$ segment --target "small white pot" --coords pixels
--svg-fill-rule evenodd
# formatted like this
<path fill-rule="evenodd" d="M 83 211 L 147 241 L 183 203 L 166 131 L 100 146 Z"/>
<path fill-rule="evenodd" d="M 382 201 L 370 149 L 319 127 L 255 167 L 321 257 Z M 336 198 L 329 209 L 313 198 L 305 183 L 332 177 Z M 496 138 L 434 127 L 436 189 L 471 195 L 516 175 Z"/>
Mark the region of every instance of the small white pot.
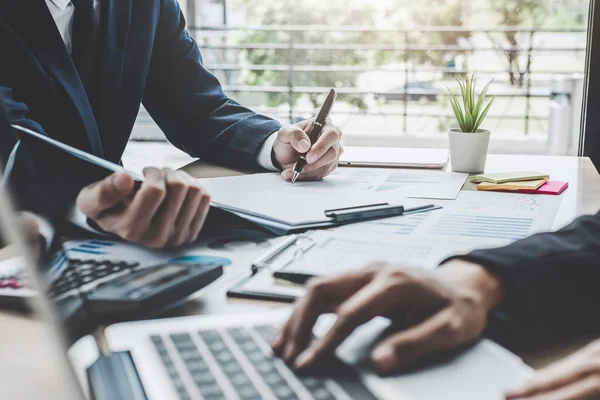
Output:
<path fill-rule="evenodd" d="M 476 173 L 484 171 L 488 150 L 490 135 L 490 130 L 480 129 L 473 133 L 465 133 L 458 129 L 451 129 L 448 131 L 451 163 L 452 171 L 459 172 Z"/>

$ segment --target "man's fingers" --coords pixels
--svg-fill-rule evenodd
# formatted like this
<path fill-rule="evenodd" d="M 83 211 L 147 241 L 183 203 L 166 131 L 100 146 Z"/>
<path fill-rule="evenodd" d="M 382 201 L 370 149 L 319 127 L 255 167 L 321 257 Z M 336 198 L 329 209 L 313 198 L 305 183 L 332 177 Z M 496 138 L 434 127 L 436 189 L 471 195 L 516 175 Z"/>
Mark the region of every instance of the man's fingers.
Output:
<path fill-rule="evenodd" d="M 178 243 L 172 243 L 171 240 L 175 232 L 175 223 L 187 195 L 188 186 L 185 178 L 175 171 L 168 169 L 163 169 L 162 172 L 165 178 L 166 190 L 166 196 L 152 222 L 152 227 L 151 232 L 147 232 L 147 240 L 145 244 L 150 247 L 157 248 L 161 248 L 168 244 L 176 246 Z"/>
<path fill-rule="evenodd" d="M 514 394 L 505 396 L 507 400 L 587 400 L 598 399 L 600 395 L 600 374 L 593 374 L 572 382 L 560 387 L 528 395 L 529 394 L 518 395 Z"/>
<path fill-rule="evenodd" d="M 279 140 L 283 142 L 289 144 L 299 153 L 304 153 L 310 150 L 311 144 L 310 139 L 306 133 L 299 127 L 290 125 L 285 127 L 280 130 Z"/>
<path fill-rule="evenodd" d="M 371 354 L 372 363 L 378 372 L 382 374 L 388 374 L 403 368 L 427 355 L 440 350 L 444 350 L 458 344 L 459 331 L 461 327 L 452 309 L 448 308 L 435 314 L 424 322 L 414 327 L 396 334 L 378 344 Z"/>
<path fill-rule="evenodd" d="M 310 171 L 306 173 L 304 172 L 299 176 L 298 181 L 317 181 L 323 179 L 336 169 L 338 163 L 333 163 L 322 167 L 316 170 Z M 286 180 L 287 175 L 282 175 Z"/>
<path fill-rule="evenodd" d="M 330 353 L 336 349 L 358 326 L 369 321 L 375 317 L 385 313 L 386 303 L 386 299 L 392 294 L 385 291 L 379 281 L 375 280 L 362 288 L 343 303 L 336 309 L 337 320 L 327 333 L 312 346 L 299 355 L 296 361 L 295 366 L 300 369 L 311 365 L 322 356 Z"/>
<path fill-rule="evenodd" d="M 119 234 L 125 239 L 129 241 L 139 243 L 142 238 L 148 231 L 153 218 L 166 196 L 166 188 L 165 179 L 162 171 L 156 168 L 145 168 L 144 173 L 145 179 L 128 208 L 125 216 L 121 219 L 122 228 Z"/>
<path fill-rule="evenodd" d="M 202 189 L 196 185 L 190 185 L 188 188 L 187 194 L 178 216 L 175 222 L 175 229 L 173 241 L 173 245 L 178 246 L 184 243 L 192 241 L 190 231 L 197 213 L 198 213 L 200 203 L 202 199 Z"/>
<path fill-rule="evenodd" d="M 339 158 L 340 152 L 340 147 L 338 144 L 334 144 L 321 158 L 319 158 L 316 162 L 306 165 L 302 173 L 303 174 L 309 174 L 322 168 L 327 167 L 333 164 L 337 164 Z"/>
<path fill-rule="evenodd" d="M 327 165 L 321 167 L 317 169 L 312 169 L 308 170 L 311 165 L 307 165 L 303 171 L 300 175 L 298 179 L 300 181 L 317 181 L 322 179 L 326 177 L 332 173 L 337 168 L 338 164 L 337 159 L 336 161 Z M 287 181 L 291 181 L 293 174 L 293 167 L 284 170 L 281 174 L 282 178 Z"/>
<path fill-rule="evenodd" d="M 113 207 L 130 195 L 134 188 L 134 181 L 132 177 L 125 173 L 121 173 L 117 172 L 101 181 L 90 185 L 81 190 L 77 199 L 77 205 L 84 214 L 93 219 L 97 218 L 105 211 Z"/>
<path fill-rule="evenodd" d="M 336 128 L 329 121 L 325 126 L 323 131 L 321 135 L 315 144 L 311 148 L 307 155 L 307 161 L 309 164 L 313 164 L 327 153 L 329 149 L 333 147 L 338 144 L 341 138 L 341 131 Z"/>
<path fill-rule="evenodd" d="M 312 329 L 319 315 L 340 303 L 369 282 L 374 277 L 375 269 L 366 269 L 356 272 L 342 275 L 332 278 L 314 280 L 309 283 L 307 293 L 297 304 L 290 318 L 278 332 L 272 344 L 274 350 L 278 353 L 282 353 L 287 361 L 292 362 L 300 352 L 306 348 L 312 337 Z"/>
<path fill-rule="evenodd" d="M 282 171 L 281 175 L 284 180 L 291 181 L 291 180 L 293 176 L 293 168 L 289 168 Z"/>
<path fill-rule="evenodd" d="M 324 312 L 330 303 L 329 294 L 332 290 L 330 281 L 326 279 L 319 279 L 310 283 L 307 293 L 300 301 L 289 320 L 285 329 L 287 335 L 285 348 L 283 350 L 283 358 L 290 363 L 294 361 L 298 354 L 306 348 L 310 342 L 312 337 L 312 330 L 319 316 Z M 281 350 L 276 347 L 276 351 Z"/>
<path fill-rule="evenodd" d="M 199 234 L 205 222 L 210 209 L 210 203 L 211 199 L 209 195 L 203 191 L 201 197 L 195 216 L 190 226 L 190 233 L 189 240 L 190 242 L 195 241 Z"/>
<path fill-rule="evenodd" d="M 588 375 L 596 372 L 600 372 L 600 358 L 596 357 L 586 357 L 589 348 L 584 349 L 571 355 L 564 359 L 556 362 L 541 370 L 531 379 L 523 389 L 511 392 L 506 395 L 508 399 L 524 397 L 547 391 L 567 385 Z"/>

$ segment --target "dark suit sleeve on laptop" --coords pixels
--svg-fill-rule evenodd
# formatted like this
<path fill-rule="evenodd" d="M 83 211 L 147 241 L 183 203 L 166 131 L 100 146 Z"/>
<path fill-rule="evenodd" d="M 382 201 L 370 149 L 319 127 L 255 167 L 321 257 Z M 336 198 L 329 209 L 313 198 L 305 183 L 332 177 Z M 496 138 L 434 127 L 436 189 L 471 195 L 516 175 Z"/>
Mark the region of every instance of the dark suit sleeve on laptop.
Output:
<path fill-rule="evenodd" d="M 493 249 L 475 251 L 465 256 L 452 257 L 480 264 L 500 278 L 504 286 L 505 301 L 495 317 L 508 323 L 503 324 L 512 335 L 523 337 L 557 337 L 572 333 L 592 333 L 600 331 L 600 319 L 597 314 L 600 303 L 600 213 L 592 216 L 582 216 L 566 227 L 554 233 L 537 234 L 504 247 Z"/>
<path fill-rule="evenodd" d="M 185 22 L 176 0 L 166 0 L 161 2 L 162 6 L 143 102 L 148 111 L 173 144 L 193 156 L 231 166 L 246 169 L 258 169 L 257 156 L 262 145 L 268 136 L 280 129 L 280 124 L 271 119 L 253 112 L 227 97 L 223 92 L 221 86 L 215 76 L 205 69 L 198 46 L 185 30 Z"/>

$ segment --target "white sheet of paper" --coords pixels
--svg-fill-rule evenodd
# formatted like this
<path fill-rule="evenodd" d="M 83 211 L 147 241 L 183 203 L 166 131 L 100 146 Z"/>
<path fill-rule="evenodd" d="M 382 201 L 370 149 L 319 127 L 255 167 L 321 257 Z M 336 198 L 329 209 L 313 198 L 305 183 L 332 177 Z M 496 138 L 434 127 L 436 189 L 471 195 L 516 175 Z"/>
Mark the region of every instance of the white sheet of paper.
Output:
<path fill-rule="evenodd" d="M 550 230 L 561 200 L 559 196 L 544 196 L 508 193 L 462 192 L 457 200 L 444 202 L 444 207 L 440 210 L 343 226 L 333 231 L 316 231 L 311 235 L 318 244 L 303 256 L 285 267 L 285 271 L 295 271 L 313 275 L 333 275 L 362 268 L 373 262 L 382 261 L 399 263 L 406 266 L 434 268 L 447 257 L 468 252 L 477 249 L 502 246 L 535 233 Z"/>
<path fill-rule="evenodd" d="M 268 173 L 242 176 L 204 179 L 198 181 L 210 194 L 214 205 L 232 211 L 242 212 L 285 223 L 295 225 L 328 221 L 324 214 L 325 210 L 385 203 L 403 205 L 411 207 L 430 203 L 426 201 L 407 200 L 397 195 L 386 192 L 376 193 L 349 186 L 345 182 L 338 179 L 327 179 L 315 182 L 297 182 L 293 185 L 289 182 L 284 181 L 277 173 Z"/>
<path fill-rule="evenodd" d="M 482 239 L 476 241 L 457 237 L 449 237 L 442 241 L 433 241 L 426 237 L 401 237 L 369 233 L 365 235 L 343 233 L 337 231 L 321 231 L 313 232 L 311 237 L 318 243 L 302 256 L 291 262 L 283 255 L 276 259 L 272 266 L 274 270 L 282 268 L 287 272 L 295 272 L 318 276 L 332 276 L 338 274 L 361 269 L 373 263 L 382 262 L 398 263 L 405 267 L 434 268 L 446 258 L 452 255 L 466 252 L 483 247 L 494 247 L 495 241 Z"/>
<path fill-rule="evenodd" d="M 387 193 L 394 196 L 400 197 L 455 200 L 469 175 L 465 173 L 461 173 L 425 170 L 397 169 L 369 168 L 339 168 L 325 179 L 344 187 L 379 193 Z"/>
<path fill-rule="evenodd" d="M 450 238 L 462 238 L 477 243 L 483 240 L 491 240 L 494 245 L 500 246 L 536 233 L 551 230 L 561 201 L 561 197 L 510 193 L 462 191 L 455 201 L 437 201 L 443 208 L 434 212 L 417 214 L 366 222 L 340 227 L 338 232 L 353 233 L 358 235 L 379 234 L 395 236 L 400 240 L 405 237 L 420 237 L 435 241 L 442 241 Z"/>

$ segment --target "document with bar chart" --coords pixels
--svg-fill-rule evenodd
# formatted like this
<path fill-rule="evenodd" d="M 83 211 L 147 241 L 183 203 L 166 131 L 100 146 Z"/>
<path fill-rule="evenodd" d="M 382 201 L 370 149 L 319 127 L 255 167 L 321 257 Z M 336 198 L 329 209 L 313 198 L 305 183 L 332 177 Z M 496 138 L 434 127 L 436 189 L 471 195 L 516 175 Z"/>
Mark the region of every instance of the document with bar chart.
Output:
<path fill-rule="evenodd" d="M 439 260 L 449 255 L 468 251 L 479 248 L 502 246 L 539 232 L 551 230 L 561 200 L 560 196 L 547 196 L 505 193 L 488 193 L 472 191 L 462 191 L 455 201 L 437 201 L 444 206 L 439 210 L 345 226 L 336 230 L 336 235 L 363 237 L 370 235 L 381 235 L 388 243 L 393 242 L 404 245 L 419 242 L 422 249 L 426 247 L 429 253 L 426 258 L 430 260 Z"/>
<path fill-rule="evenodd" d="M 349 225 L 328 231 L 324 230 L 311 232 L 304 235 L 311 244 L 306 250 L 291 249 L 287 255 L 280 256 L 275 264 L 269 267 L 291 272 L 322 276 L 329 276 L 362 268 L 373 262 L 388 262 L 407 267 L 434 268 L 447 257 L 468 252 L 477 249 L 501 246 L 526 237 L 537 232 L 551 230 L 561 200 L 560 196 L 552 196 L 466 191 L 461 193 L 455 201 L 443 201 L 443 209 Z"/>

